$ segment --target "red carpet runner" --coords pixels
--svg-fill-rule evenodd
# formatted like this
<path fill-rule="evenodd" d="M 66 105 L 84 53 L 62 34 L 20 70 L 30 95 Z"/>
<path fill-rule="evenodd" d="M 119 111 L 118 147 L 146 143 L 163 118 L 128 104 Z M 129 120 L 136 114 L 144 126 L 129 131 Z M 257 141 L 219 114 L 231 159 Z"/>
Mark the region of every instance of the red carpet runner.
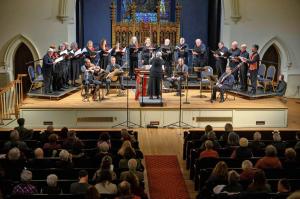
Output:
<path fill-rule="evenodd" d="M 148 179 L 149 191 L 151 199 L 189 199 L 189 195 L 182 175 L 178 161 L 176 156 L 170 155 L 157 155 L 153 156 L 145 156 L 146 166 Z"/>

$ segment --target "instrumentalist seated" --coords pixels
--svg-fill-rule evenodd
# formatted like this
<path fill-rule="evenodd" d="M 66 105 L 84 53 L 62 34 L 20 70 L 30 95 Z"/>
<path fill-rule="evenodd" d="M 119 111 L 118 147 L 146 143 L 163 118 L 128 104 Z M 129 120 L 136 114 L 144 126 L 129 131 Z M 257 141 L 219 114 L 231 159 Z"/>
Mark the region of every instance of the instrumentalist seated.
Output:
<path fill-rule="evenodd" d="M 91 93 L 93 96 L 93 98 L 94 102 L 97 98 L 97 93 L 99 89 L 101 82 L 95 79 L 94 75 L 95 71 L 100 70 L 100 67 L 98 67 L 91 63 L 90 59 L 86 58 L 85 60 L 85 64 L 81 67 L 81 71 L 83 74 L 83 79 L 82 84 L 83 82 L 85 92 L 84 101 L 88 101 L 89 87 L 90 89 L 91 84 L 94 84 L 93 91 L 92 89 Z"/>
<path fill-rule="evenodd" d="M 211 103 L 216 100 L 216 92 L 219 91 L 220 93 L 220 103 L 224 102 L 224 92 L 228 90 L 231 90 L 233 86 L 234 82 L 234 76 L 230 73 L 232 72 L 230 67 L 228 66 L 227 65 L 225 73 L 222 74 L 215 86 L 213 86 L 212 90 Z"/>
<path fill-rule="evenodd" d="M 119 81 L 120 87 L 123 91 L 125 89 L 123 83 L 123 70 L 122 70 L 120 65 L 116 64 L 116 58 L 112 56 L 111 58 L 111 62 L 108 66 L 107 64 L 106 72 L 108 72 L 109 73 L 106 78 L 106 91 L 107 89 L 106 95 L 110 94 L 109 93 L 111 83 L 113 80 L 116 76 Z"/>
<path fill-rule="evenodd" d="M 184 60 L 183 58 L 179 58 L 178 61 L 178 65 L 177 65 L 175 70 L 173 76 L 167 79 L 171 84 L 171 85 L 174 89 L 175 87 L 177 92 L 176 95 L 179 96 L 180 96 L 181 92 L 181 86 L 180 84 L 186 79 L 188 75 L 188 67 L 185 63 L 184 65 Z M 183 74 L 178 74 L 181 73 Z M 180 82 L 181 80 L 181 83 Z"/>

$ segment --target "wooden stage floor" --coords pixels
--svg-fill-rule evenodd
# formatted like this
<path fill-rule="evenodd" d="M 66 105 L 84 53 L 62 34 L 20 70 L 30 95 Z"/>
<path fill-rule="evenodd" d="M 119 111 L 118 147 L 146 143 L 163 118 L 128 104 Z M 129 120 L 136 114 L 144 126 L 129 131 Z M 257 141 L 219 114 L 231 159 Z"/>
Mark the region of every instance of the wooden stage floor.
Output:
<path fill-rule="evenodd" d="M 74 108 L 79 109 L 121 109 L 126 108 L 126 95 L 119 97 L 116 93 L 112 93 L 105 97 L 104 101 L 97 101 L 83 102 L 79 91 L 74 93 L 59 100 L 49 99 L 44 99 L 32 97 L 33 98 L 27 97 L 24 102 L 21 109 L 74 109 Z M 212 103 L 209 101 L 210 97 L 210 93 L 206 92 L 201 94 L 207 97 L 201 99 L 200 96 L 199 90 L 189 90 L 188 98 L 189 104 L 182 104 L 182 109 L 204 109 L 202 108 L 209 109 L 285 109 L 288 107 L 277 98 L 273 97 L 265 98 L 253 100 L 244 99 L 236 96 L 234 101 L 233 96 L 229 95 L 227 100 L 223 103 L 216 102 Z M 129 108 L 133 108 L 135 109 L 140 108 L 163 109 L 179 109 L 179 97 L 175 96 L 174 92 L 167 93 L 163 93 L 163 97 L 164 107 L 141 107 L 138 101 L 134 99 L 134 94 L 133 90 L 129 90 Z M 182 102 L 186 100 L 186 96 L 182 96 Z"/>

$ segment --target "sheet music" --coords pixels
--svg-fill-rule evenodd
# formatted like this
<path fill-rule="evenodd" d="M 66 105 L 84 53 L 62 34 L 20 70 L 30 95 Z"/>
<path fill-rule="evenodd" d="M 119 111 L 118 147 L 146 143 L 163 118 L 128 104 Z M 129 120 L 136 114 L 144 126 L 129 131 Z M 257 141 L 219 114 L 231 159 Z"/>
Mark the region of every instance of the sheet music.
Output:
<path fill-rule="evenodd" d="M 82 54 L 82 50 L 80 48 L 75 52 L 74 56 L 76 56 Z"/>
<path fill-rule="evenodd" d="M 67 56 L 68 52 L 69 51 L 65 50 L 61 52 L 60 51 L 60 55 L 66 54 Z"/>
<path fill-rule="evenodd" d="M 124 53 L 125 53 L 126 49 L 126 47 L 121 51 Z"/>
<path fill-rule="evenodd" d="M 81 52 L 82 53 L 88 52 L 87 51 L 87 49 L 85 48 L 83 48 Z"/>
<path fill-rule="evenodd" d="M 54 63 L 57 63 L 65 59 L 64 58 L 62 55 L 61 57 L 60 57 L 56 59 L 55 59 Z"/>
<path fill-rule="evenodd" d="M 108 49 L 108 53 L 112 53 L 110 52 L 114 49 L 112 47 L 109 51 Z"/>

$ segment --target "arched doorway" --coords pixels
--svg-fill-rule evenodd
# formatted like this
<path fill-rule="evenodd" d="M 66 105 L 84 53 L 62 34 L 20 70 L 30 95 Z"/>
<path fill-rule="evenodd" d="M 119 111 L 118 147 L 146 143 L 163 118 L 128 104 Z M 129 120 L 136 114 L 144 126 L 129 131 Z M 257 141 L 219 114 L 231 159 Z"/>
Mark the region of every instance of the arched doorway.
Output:
<path fill-rule="evenodd" d="M 33 56 L 30 50 L 27 46 L 27 45 L 22 42 L 18 47 L 15 52 L 14 59 L 13 64 L 14 62 L 14 78 L 16 79 L 19 73 L 20 74 L 28 74 L 27 69 L 28 65 L 27 67 L 26 63 L 34 60 L 33 57 Z M 23 89 L 24 93 L 27 93 L 29 91 L 30 85 L 31 84 L 29 76 L 27 76 L 23 78 Z"/>
<path fill-rule="evenodd" d="M 278 76 L 281 72 L 280 63 L 281 63 L 281 59 L 277 46 L 274 44 L 272 44 L 266 51 L 263 56 L 262 59 L 262 63 L 266 65 L 268 67 L 272 65 L 275 66 L 276 70 L 275 79 L 276 82 Z"/>

